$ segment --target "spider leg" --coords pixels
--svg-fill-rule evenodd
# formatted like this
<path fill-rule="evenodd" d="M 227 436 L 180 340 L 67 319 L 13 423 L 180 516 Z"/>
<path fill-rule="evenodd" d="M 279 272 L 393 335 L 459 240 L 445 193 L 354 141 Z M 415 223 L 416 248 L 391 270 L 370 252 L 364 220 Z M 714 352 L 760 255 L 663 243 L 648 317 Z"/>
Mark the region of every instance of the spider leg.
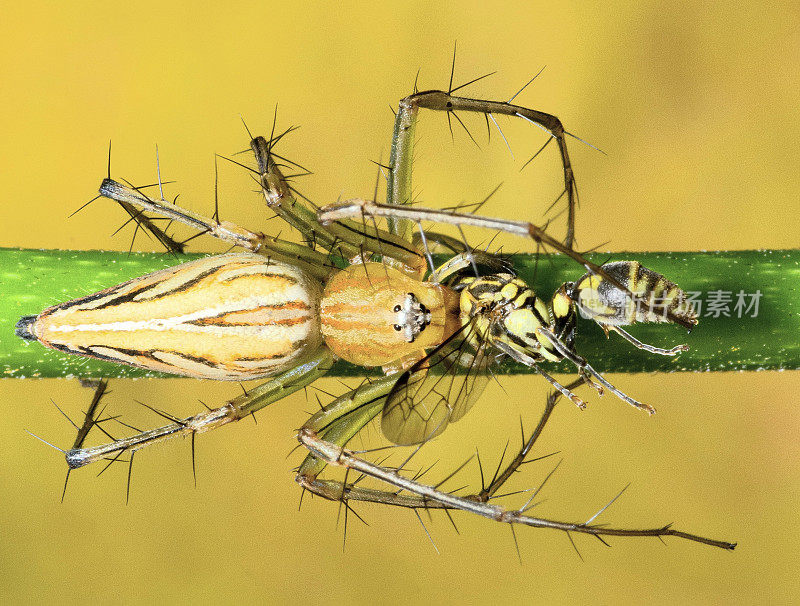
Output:
<path fill-rule="evenodd" d="M 563 167 L 564 187 L 567 198 L 567 230 L 563 243 L 566 248 L 573 249 L 577 192 L 574 175 L 566 145 L 566 132 L 560 120 L 551 114 L 501 101 L 492 101 L 456 96 L 444 91 L 432 90 L 415 93 L 401 100 L 397 111 L 391 149 L 387 194 L 387 205 L 407 205 L 412 203 L 412 163 L 415 133 L 419 109 L 447 112 L 448 117 L 458 111 L 479 113 L 493 119 L 495 114 L 521 118 L 542 128 L 557 142 Z M 400 217 L 391 217 L 389 221 L 390 231 L 402 236 L 409 233 L 411 225 Z"/>
<path fill-rule="evenodd" d="M 71 470 L 97 461 L 117 457 L 127 451 L 132 453 L 145 447 L 161 442 L 179 435 L 190 435 L 207 432 L 226 424 L 240 420 L 302 388 L 328 372 L 334 360 L 333 354 L 326 348 L 322 348 L 313 358 L 305 363 L 273 377 L 264 383 L 237 397 L 218 408 L 205 411 L 189 418 L 181 419 L 175 418 L 172 423 L 159 428 L 143 432 L 102 445 L 87 448 L 79 447 L 66 451 L 66 460 Z"/>

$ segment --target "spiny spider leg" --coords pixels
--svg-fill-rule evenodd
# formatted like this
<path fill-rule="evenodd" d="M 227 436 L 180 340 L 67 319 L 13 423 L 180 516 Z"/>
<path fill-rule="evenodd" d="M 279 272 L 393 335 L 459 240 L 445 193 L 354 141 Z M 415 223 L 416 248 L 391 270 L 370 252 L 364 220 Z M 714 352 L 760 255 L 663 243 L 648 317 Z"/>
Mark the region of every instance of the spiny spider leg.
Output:
<path fill-rule="evenodd" d="M 397 374 L 375 379 L 367 379 L 358 387 L 337 398 L 313 416 L 303 425 L 303 429 L 322 434 L 327 441 L 341 446 L 345 445 L 374 418 L 382 411 L 387 397 L 397 381 Z M 309 481 L 313 480 L 328 463 L 310 453 L 298 469 L 298 478 L 302 477 Z"/>
<path fill-rule="evenodd" d="M 685 318 L 677 316 L 667 305 L 658 305 L 634 293 L 602 268 L 571 248 L 566 246 L 548 234 L 540 227 L 530 222 L 501 219 L 429 208 L 385 205 L 361 199 L 353 199 L 341 203 L 329 205 L 320 209 L 318 216 L 323 223 L 349 217 L 367 216 L 372 217 L 391 217 L 411 220 L 415 222 L 428 221 L 457 225 L 467 225 L 508 232 L 532 239 L 539 244 L 546 245 L 568 256 L 583 266 L 588 271 L 606 280 L 615 287 L 628 295 L 636 305 L 653 313 L 659 314 L 690 330 L 695 325 Z"/>
<path fill-rule="evenodd" d="M 493 113 L 521 118 L 539 126 L 557 141 L 562 162 L 565 188 L 568 203 L 567 230 L 563 245 L 568 249 L 572 249 L 574 240 L 575 211 L 577 198 L 577 192 L 574 175 L 567 150 L 563 125 L 558 118 L 550 114 L 500 101 L 492 101 L 456 96 L 444 91 L 432 90 L 415 93 L 400 101 L 395 123 L 390 160 L 390 169 L 387 193 L 387 205 L 409 205 L 413 200 L 411 180 L 414 139 L 419 108 L 452 113 L 463 111 L 480 113 L 494 120 Z M 390 231 L 404 236 L 408 231 L 409 224 L 401 220 L 405 217 L 396 216 L 389 218 Z"/>
<path fill-rule="evenodd" d="M 351 259 L 369 254 L 377 254 L 386 259 L 391 259 L 408 267 L 422 270 L 425 266 L 425 260 L 418 247 L 410 245 L 408 241 L 393 234 L 362 221 L 361 223 L 349 220 L 332 222 L 326 225 L 320 222 L 316 213 L 317 209 L 311 210 L 297 200 L 295 190 L 290 186 L 272 155 L 270 142 L 260 136 L 252 139 L 251 144 L 258 168 L 258 182 L 269 208 L 302 234 L 307 244 L 312 246 L 316 244 L 347 259 Z"/>
<path fill-rule="evenodd" d="M 121 184 L 106 177 L 100 188 L 101 195 L 119 202 L 124 202 L 140 208 L 144 211 L 152 212 L 192 227 L 202 234 L 207 234 L 220 240 L 251 251 L 256 252 L 299 266 L 310 274 L 323 279 L 328 276 L 332 267 L 327 256 L 320 252 L 311 250 L 306 246 L 251 231 L 227 221 L 219 222 L 195 212 L 178 206 L 164 199 L 151 198 L 138 190 Z"/>
<path fill-rule="evenodd" d="M 668 526 L 646 529 L 626 529 L 588 523 L 570 523 L 525 515 L 525 507 L 515 510 L 509 510 L 487 502 L 524 461 L 548 420 L 560 394 L 557 390 L 551 394 L 536 430 L 524 444 L 519 454 L 489 485 L 476 495 L 461 497 L 440 490 L 436 487 L 424 484 L 400 475 L 399 471 L 369 462 L 357 456 L 353 452 L 322 438 L 312 429 L 304 428 L 298 434 L 298 441 L 316 457 L 327 463 L 345 468 L 376 479 L 395 488 L 396 492 L 366 488 L 350 483 L 320 480 L 308 475 L 298 475 L 296 479 L 302 487 L 326 499 L 345 502 L 353 500 L 386 504 L 414 509 L 458 509 L 499 522 L 588 534 L 596 536 L 655 537 L 674 536 L 732 551 L 737 544 L 712 539 L 674 529 Z M 572 388 L 581 383 L 582 379 L 568 386 Z"/>
<path fill-rule="evenodd" d="M 328 349 L 323 347 L 307 362 L 277 375 L 246 393 L 235 398 L 219 408 L 209 410 L 188 418 L 177 420 L 171 424 L 102 445 L 86 448 L 74 448 L 66 451 L 66 460 L 71 469 L 82 467 L 91 463 L 119 455 L 126 451 L 134 452 L 140 449 L 179 435 L 188 435 L 210 431 L 226 424 L 240 420 L 308 385 L 328 372 L 335 358 Z"/>

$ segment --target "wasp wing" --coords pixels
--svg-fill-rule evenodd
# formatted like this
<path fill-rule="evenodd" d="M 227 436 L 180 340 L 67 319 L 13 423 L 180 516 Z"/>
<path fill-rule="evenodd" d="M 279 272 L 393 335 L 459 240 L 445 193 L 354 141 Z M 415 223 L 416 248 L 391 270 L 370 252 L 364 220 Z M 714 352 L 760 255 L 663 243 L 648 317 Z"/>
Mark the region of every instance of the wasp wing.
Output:
<path fill-rule="evenodd" d="M 442 433 L 448 424 L 459 420 L 468 411 L 481 395 L 488 381 L 488 368 L 493 359 L 489 345 L 482 341 L 480 345 L 473 345 L 474 321 L 463 326 L 447 340 L 400 376 L 391 391 L 384 406 L 382 418 L 382 429 L 386 438 L 398 445 L 410 445 L 424 442 Z"/>

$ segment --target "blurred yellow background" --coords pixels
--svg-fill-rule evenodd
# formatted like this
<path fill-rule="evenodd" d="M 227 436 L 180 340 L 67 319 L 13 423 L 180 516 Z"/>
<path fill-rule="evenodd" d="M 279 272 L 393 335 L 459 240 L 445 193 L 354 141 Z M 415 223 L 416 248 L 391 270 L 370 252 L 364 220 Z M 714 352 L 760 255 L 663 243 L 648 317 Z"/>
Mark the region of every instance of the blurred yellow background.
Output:
<path fill-rule="evenodd" d="M 5 3 L 0 24 L 0 246 L 127 250 L 131 231 L 109 238 L 124 219 L 120 210 L 102 201 L 67 219 L 96 189 L 105 173 L 107 143 L 113 138 L 112 174 L 141 183 L 155 181 L 155 144 L 159 145 L 162 172 L 183 204 L 208 213 L 213 205 L 213 152 L 229 154 L 248 145 L 240 115 L 254 132 L 267 132 L 277 102 L 279 124 L 303 126 L 285 141 L 283 152 L 316 172 L 297 185 L 316 202 L 372 193 L 376 160 L 388 158 L 393 106 L 411 90 L 419 67 L 421 88 L 446 88 L 454 40 L 458 42 L 456 84 L 497 69 L 499 73 L 462 92 L 505 100 L 546 64 L 546 70 L 515 102 L 557 114 L 569 130 L 608 152 L 606 157 L 574 140 L 568 141 L 582 198 L 577 231 L 580 245 L 615 250 L 680 250 L 797 247 L 800 31 L 797 4 L 612 2 L 495 4 L 463 3 L 177 3 Z M 64 504 L 59 503 L 64 466 L 59 455 L 24 433 L 24 428 L 65 447 L 74 433 L 49 400 L 77 419 L 91 396 L 74 381 L 0 381 L 0 594 L 5 602 L 134 603 L 149 601 L 224 603 L 259 600 L 352 603 L 414 602 L 789 603 L 798 599 L 799 372 L 612 376 L 620 387 L 660 410 L 652 419 L 607 396 L 582 413 L 562 403 L 547 429 L 539 453 L 560 450 L 566 460 L 549 484 L 539 513 L 580 522 L 632 481 L 632 487 L 603 517 L 622 526 L 647 526 L 671 522 L 686 530 L 740 542 L 733 554 L 677 540 L 616 539 L 611 550 L 588 537 L 574 537 L 586 561 L 579 560 L 564 534 L 519 528 L 521 566 L 507 527 L 456 515 L 460 536 L 440 514 L 427 524 L 442 554 L 437 556 L 412 512 L 358 507 L 369 528 L 350 518 L 346 551 L 333 504 L 307 498 L 298 513 L 293 431 L 315 405 L 295 396 L 260 413 L 258 426 L 247 421 L 198 438 L 198 487 L 193 487 L 188 441 L 139 453 L 126 506 L 124 465 L 95 478 L 91 468 L 73 473 Z M 517 159 L 512 160 L 495 131 L 488 146 L 482 118 L 467 119 L 480 151 L 457 126 L 452 143 L 444 116 L 423 113 L 415 177 L 421 200 L 434 205 L 481 199 L 502 180 L 505 186 L 487 209 L 493 215 L 538 220 L 558 191 L 558 161 L 552 149 L 522 174 L 517 167 L 545 140 L 537 128 L 501 121 Z M 519 414 L 532 426 L 547 391 L 544 380 L 524 376 L 494 385 L 473 412 L 424 454 L 444 475 L 478 446 L 492 467 L 508 437 L 517 441 Z M 157 426 L 161 420 L 132 403 L 134 398 L 185 416 L 237 393 L 238 386 L 177 380 L 112 382 L 111 406 L 136 426 Z M 255 229 L 277 230 L 241 169 L 220 164 L 221 216 Z M 530 465 L 515 487 L 538 484 L 550 468 L 550 462 Z M 212 242 L 195 241 L 195 250 L 219 250 Z M 157 250 L 144 237 L 136 249 Z M 463 477 L 478 477 L 473 465 Z"/>

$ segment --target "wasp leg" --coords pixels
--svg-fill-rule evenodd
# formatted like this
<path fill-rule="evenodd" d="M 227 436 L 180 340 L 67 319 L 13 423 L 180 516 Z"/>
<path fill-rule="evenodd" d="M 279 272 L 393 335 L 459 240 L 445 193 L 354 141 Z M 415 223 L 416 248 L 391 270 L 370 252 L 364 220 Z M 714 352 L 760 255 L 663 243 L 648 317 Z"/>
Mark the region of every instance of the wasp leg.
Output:
<path fill-rule="evenodd" d="M 619 398 L 634 407 L 645 411 L 653 415 L 657 411 L 651 406 L 638 401 L 632 398 L 614 386 L 591 366 L 586 359 L 580 356 L 570 349 L 550 331 L 544 327 L 540 327 L 536 331 L 546 338 L 562 356 L 574 364 L 581 372 L 592 376 L 603 386 Z"/>
<path fill-rule="evenodd" d="M 296 198 L 296 191 L 289 184 L 272 154 L 271 143 L 263 137 L 259 136 L 252 139 L 251 144 L 258 168 L 258 182 L 269 208 L 301 233 L 307 245 L 312 247 L 317 245 L 346 259 L 367 258 L 377 254 L 414 269 L 424 268 L 425 259 L 419 249 L 406 240 L 378 227 L 373 219 L 367 221 L 365 217 L 357 217 L 360 221 L 351 220 L 339 221 L 324 225 L 317 218 L 317 209 L 310 210 Z"/>
<path fill-rule="evenodd" d="M 670 349 L 665 349 L 641 342 L 628 332 L 617 326 L 609 325 L 604 327 L 608 330 L 616 332 L 626 340 L 639 349 L 656 354 L 668 356 L 674 356 L 683 351 L 687 351 L 690 347 L 685 344 L 678 345 Z"/>
<path fill-rule="evenodd" d="M 412 162 L 415 132 L 419 108 L 446 112 L 449 118 L 451 112 L 457 119 L 456 110 L 480 113 L 493 120 L 494 114 L 518 117 L 535 124 L 550 134 L 551 138 L 557 141 L 562 162 L 566 197 L 568 205 L 567 230 L 563 243 L 570 250 L 573 245 L 577 192 L 574 175 L 567 150 L 565 138 L 566 133 L 560 120 L 550 114 L 500 101 L 490 101 L 456 96 L 444 91 L 431 90 L 413 94 L 400 101 L 395 123 L 391 149 L 389 178 L 387 193 L 387 203 L 391 205 L 409 205 L 412 200 Z M 407 235 L 410 229 L 410 223 L 399 218 L 393 218 L 389 220 L 390 231 L 402 236 Z"/>
<path fill-rule="evenodd" d="M 556 390 L 569 399 L 581 409 L 586 409 L 586 403 L 581 399 L 574 395 L 569 388 L 563 386 L 547 373 L 540 368 L 537 364 L 531 364 L 531 366 L 553 386 Z M 582 379 L 579 384 L 583 383 L 585 381 Z"/>
<path fill-rule="evenodd" d="M 409 219 L 414 222 L 429 221 L 455 225 L 467 225 L 506 232 L 533 239 L 537 244 L 548 246 L 574 260 L 591 273 L 602 278 L 621 291 L 627 294 L 639 308 L 666 317 L 669 321 L 691 329 L 697 323 L 678 315 L 669 308 L 669 303 L 661 304 L 653 302 L 633 292 L 600 266 L 588 260 L 584 256 L 563 244 L 551 236 L 542 228 L 530 222 L 501 219 L 443 210 L 418 207 L 413 208 L 381 204 L 361 199 L 353 199 L 340 203 L 329 205 L 319 210 L 318 216 L 323 223 L 353 216 L 390 217 Z"/>
<path fill-rule="evenodd" d="M 224 425 L 244 418 L 302 388 L 328 372 L 334 360 L 333 354 L 326 348 L 322 348 L 311 360 L 274 377 L 245 394 L 239 396 L 222 406 L 185 419 L 176 419 L 168 425 L 103 445 L 86 448 L 74 448 L 66 452 L 66 459 L 70 469 L 81 467 L 100 460 L 117 457 L 127 450 L 132 452 L 179 435 L 190 435 L 210 431 Z"/>

